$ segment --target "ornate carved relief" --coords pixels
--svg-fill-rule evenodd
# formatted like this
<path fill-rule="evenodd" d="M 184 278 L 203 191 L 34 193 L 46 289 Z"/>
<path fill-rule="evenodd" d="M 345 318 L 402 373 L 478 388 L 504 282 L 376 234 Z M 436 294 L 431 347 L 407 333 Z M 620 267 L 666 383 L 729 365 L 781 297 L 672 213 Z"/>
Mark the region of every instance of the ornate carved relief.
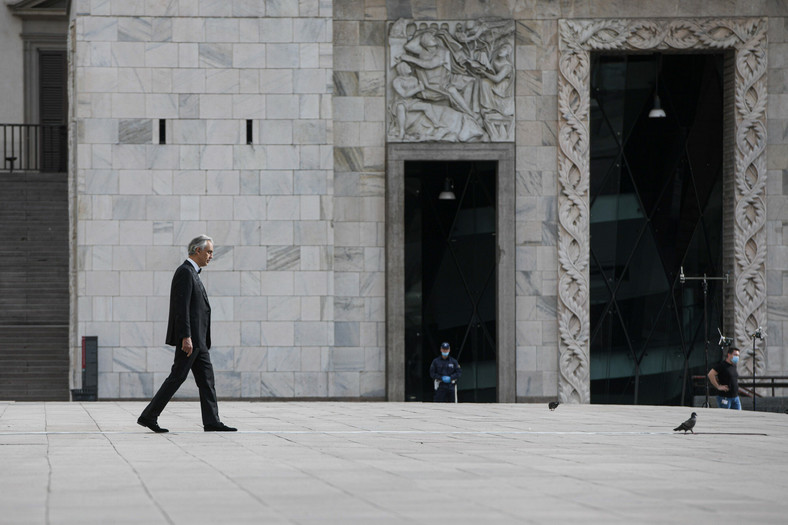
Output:
<path fill-rule="evenodd" d="M 766 257 L 765 210 L 766 163 L 764 154 L 766 143 L 766 19 L 733 19 L 679 20 L 563 20 L 559 21 L 560 51 L 558 89 L 559 124 L 559 270 L 558 311 L 559 333 L 559 399 L 563 402 L 589 403 L 590 399 L 589 340 L 590 335 L 588 262 L 589 252 L 589 98 L 590 52 L 595 51 L 618 51 L 734 49 L 736 66 L 735 91 L 735 206 L 734 215 L 735 343 L 742 348 L 748 348 L 749 334 L 766 321 L 765 261 Z M 759 349 L 754 362 L 756 369 L 764 369 L 763 349 Z"/>
<path fill-rule="evenodd" d="M 514 141 L 514 24 L 512 20 L 481 20 L 425 22 L 401 19 L 389 25 L 389 50 L 387 94 L 388 120 L 388 141 L 393 142 L 476 142 L 480 141 L 507 142 Z"/>

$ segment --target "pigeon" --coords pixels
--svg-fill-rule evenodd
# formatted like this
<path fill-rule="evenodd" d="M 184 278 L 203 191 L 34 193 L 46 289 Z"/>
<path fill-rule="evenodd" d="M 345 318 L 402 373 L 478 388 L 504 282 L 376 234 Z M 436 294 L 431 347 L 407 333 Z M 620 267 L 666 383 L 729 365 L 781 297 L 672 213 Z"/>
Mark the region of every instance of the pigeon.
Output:
<path fill-rule="evenodd" d="M 559 405 L 560 403 L 557 401 L 551 401 L 550 403 L 549 401 L 548 407 L 551 411 L 555 410 Z"/>
<path fill-rule="evenodd" d="M 676 431 L 680 431 L 684 430 L 685 435 L 688 430 L 694 434 L 693 427 L 695 426 L 697 415 L 695 412 L 692 412 L 690 419 L 686 420 L 673 430 Z"/>

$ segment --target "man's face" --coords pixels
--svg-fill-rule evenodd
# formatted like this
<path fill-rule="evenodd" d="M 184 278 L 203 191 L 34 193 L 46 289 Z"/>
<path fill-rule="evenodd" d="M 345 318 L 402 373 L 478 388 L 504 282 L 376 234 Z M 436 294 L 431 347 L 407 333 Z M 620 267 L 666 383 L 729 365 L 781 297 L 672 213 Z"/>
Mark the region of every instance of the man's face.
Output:
<path fill-rule="evenodd" d="M 447 359 L 450 353 L 450 348 L 441 346 L 441 355 L 443 359 Z"/>
<path fill-rule="evenodd" d="M 734 350 L 732 353 L 728 354 L 728 360 L 729 362 L 734 364 L 738 363 L 740 352 L 739 350 Z"/>
<path fill-rule="evenodd" d="M 204 267 L 210 262 L 213 257 L 213 242 L 208 241 L 203 248 L 197 248 L 197 249 L 193 258 L 199 267 Z"/>

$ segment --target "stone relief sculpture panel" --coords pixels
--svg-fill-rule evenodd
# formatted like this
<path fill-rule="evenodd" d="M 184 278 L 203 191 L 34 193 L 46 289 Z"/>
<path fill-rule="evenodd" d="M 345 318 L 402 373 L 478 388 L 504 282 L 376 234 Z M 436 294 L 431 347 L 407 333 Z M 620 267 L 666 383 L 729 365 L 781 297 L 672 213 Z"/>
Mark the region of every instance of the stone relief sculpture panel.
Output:
<path fill-rule="evenodd" d="M 510 20 L 479 20 L 427 22 L 400 19 L 389 26 L 388 39 L 389 51 L 387 94 L 388 120 L 388 141 L 393 142 L 510 142 L 514 140 L 514 22 Z"/>
<path fill-rule="evenodd" d="M 765 163 L 767 80 L 766 19 L 587 20 L 559 20 L 560 48 L 558 89 L 559 129 L 558 173 L 559 179 L 559 237 L 558 244 L 559 272 L 558 308 L 559 336 L 559 400 L 563 402 L 590 403 L 589 337 L 590 333 L 589 246 L 589 106 L 590 52 L 595 51 L 621 51 L 735 49 L 735 89 L 734 242 L 735 344 L 742 348 L 749 348 L 750 336 L 757 327 L 766 325 L 765 263 L 766 255 Z M 755 356 L 745 363 L 746 368 L 763 371 L 765 367 L 764 349 L 758 348 Z"/>

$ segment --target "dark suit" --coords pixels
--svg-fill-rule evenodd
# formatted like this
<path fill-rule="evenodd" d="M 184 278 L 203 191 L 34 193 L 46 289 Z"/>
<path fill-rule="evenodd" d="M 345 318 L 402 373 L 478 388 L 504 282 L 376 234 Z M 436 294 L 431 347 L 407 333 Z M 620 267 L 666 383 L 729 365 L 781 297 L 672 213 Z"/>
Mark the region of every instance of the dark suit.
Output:
<path fill-rule="evenodd" d="M 211 345 L 210 328 L 211 309 L 205 289 L 191 262 L 187 260 L 175 271 L 171 286 L 169 316 L 166 343 L 176 347 L 174 361 L 170 374 L 141 415 L 143 419 L 155 422 L 169 401 L 188 376 L 189 370 L 192 371 L 199 390 L 203 425 L 214 425 L 220 423 L 214 381 L 214 375 L 209 353 Z M 182 349 L 182 342 L 185 337 L 191 337 L 193 345 L 193 352 L 189 356 Z"/>

